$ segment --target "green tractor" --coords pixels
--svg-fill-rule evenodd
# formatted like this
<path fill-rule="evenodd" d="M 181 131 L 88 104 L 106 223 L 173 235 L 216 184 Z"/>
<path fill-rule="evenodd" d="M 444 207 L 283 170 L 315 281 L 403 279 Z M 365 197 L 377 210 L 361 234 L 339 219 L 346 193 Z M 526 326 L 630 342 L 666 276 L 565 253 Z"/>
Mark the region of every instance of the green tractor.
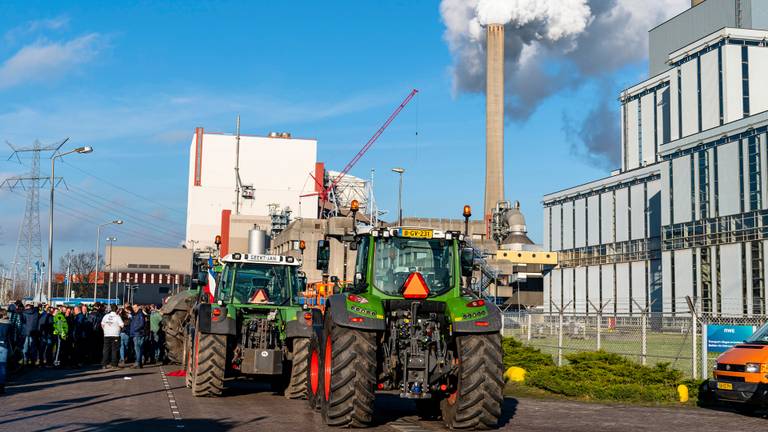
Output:
<path fill-rule="evenodd" d="M 193 309 L 184 344 L 187 387 L 198 397 L 214 397 L 222 394 L 225 377 L 248 376 L 270 380 L 274 391 L 282 392 L 290 399 L 306 398 L 306 381 L 310 338 L 312 334 L 312 311 L 304 309 L 299 302 L 299 293 L 303 291 L 306 281 L 299 269 L 301 262 L 293 257 L 285 256 L 232 253 L 220 260 L 222 267 L 217 279 L 215 293 L 211 296 L 203 290 Z"/>
<path fill-rule="evenodd" d="M 429 229 L 395 227 L 370 229 L 345 239 L 358 251 L 353 284 L 345 292 L 329 297 L 322 323 L 315 319 L 315 332 L 310 343 L 307 385 L 309 406 L 320 410 L 326 425 L 342 427 L 361 427 L 370 425 L 373 419 L 375 392 L 380 391 L 396 392 L 400 397 L 415 400 L 420 417 L 432 419 L 441 418 L 450 429 L 489 429 L 497 426 L 503 399 L 503 370 L 501 340 L 501 313 L 497 306 L 477 296 L 468 287 L 473 266 L 474 250 L 466 247 L 463 234 Z M 328 241 L 318 244 L 318 267 L 327 266 Z"/>

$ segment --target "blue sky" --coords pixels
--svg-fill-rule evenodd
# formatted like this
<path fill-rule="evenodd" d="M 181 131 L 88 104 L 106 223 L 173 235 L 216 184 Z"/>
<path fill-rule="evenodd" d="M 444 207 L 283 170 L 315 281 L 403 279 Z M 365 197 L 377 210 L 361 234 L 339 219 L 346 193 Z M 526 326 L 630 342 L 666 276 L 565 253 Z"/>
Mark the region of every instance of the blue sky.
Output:
<path fill-rule="evenodd" d="M 275 129 L 318 139 L 318 156 L 331 170 L 343 167 L 413 87 L 421 92 L 351 173 L 364 178 L 375 168 L 378 205 L 395 213 L 397 178 L 390 167 L 405 166 L 405 214 L 427 217 L 459 217 L 465 202 L 481 209 L 484 183 L 484 96 L 454 92 L 451 70 L 453 59 L 443 36 L 445 30 L 437 1 L 151 2 L 0 2 L 0 139 L 23 147 L 38 139 L 47 144 L 71 136 L 68 148 L 90 144 L 95 150 L 91 155 L 70 155 L 56 168 L 69 187 L 57 192 L 56 256 L 70 249 L 92 251 L 97 223 L 121 216 L 127 224 L 111 231 L 123 245 L 174 245 L 183 239 L 188 147 L 195 126 L 217 131 L 233 131 L 235 115 L 241 113 L 243 133 L 264 134 Z M 573 137 L 565 132 L 565 118 L 578 121 L 597 103 L 597 93 L 609 93 L 613 103 L 618 90 L 643 79 L 647 66 L 641 58 L 605 76 L 581 80 L 544 99 L 528 119 L 509 122 L 506 127 L 506 190 L 508 198 L 521 201 L 533 240 L 542 241 L 542 195 L 608 174 L 607 165 L 598 166 L 573 151 Z M 11 262 L 24 206 L 24 193 L 0 192 L 0 262 Z M 0 148 L 0 179 L 24 172 L 30 161 L 6 161 L 10 148 Z M 47 194 L 41 194 L 41 232 L 47 239 Z M 48 160 L 42 161 L 42 173 L 48 174 Z"/>

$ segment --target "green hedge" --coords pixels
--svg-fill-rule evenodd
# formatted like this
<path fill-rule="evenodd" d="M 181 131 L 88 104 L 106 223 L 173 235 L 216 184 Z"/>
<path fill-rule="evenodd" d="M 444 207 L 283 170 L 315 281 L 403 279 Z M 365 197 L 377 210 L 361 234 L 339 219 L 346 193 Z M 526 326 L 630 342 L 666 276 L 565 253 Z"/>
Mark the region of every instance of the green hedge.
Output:
<path fill-rule="evenodd" d="M 532 368 L 526 376 L 526 384 L 554 393 L 572 397 L 600 400 L 643 402 L 672 402 L 678 399 L 676 387 L 684 380 L 681 372 L 671 368 L 665 362 L 652 366 L 642 366 L 619 355 L 600 351 L 569 354 L 564 357 L 570 363 L 561 367 L 551 366 Z"/>
<path fill-rule="evenodd" d="M 503 338 L 502 344 L 503 352 L 503 361 L 506 369 L 512 366 L 520 367 L 529 372 L 544 367 L 555 366 L 551 355 L 543 353 L 538 349 L 524 345 L 519 341 L 511 337 Z"/>

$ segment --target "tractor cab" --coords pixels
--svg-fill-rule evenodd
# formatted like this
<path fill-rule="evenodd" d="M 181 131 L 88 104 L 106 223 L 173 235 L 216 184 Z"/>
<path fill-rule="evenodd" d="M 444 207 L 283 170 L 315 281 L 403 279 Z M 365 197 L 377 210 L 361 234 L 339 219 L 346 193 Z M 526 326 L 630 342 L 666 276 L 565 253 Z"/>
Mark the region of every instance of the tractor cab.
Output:
<path fill-rule="evenodd" d="M 217 301 L 226 304 L 247 306 L 254 305 L 293 306 L 297 304 L 299 293 L 304 290 L 305 281 L 299 270 L 302 261 L 289 256 L 243 254 L 236 253 L 227 255 L 221 260 L 222 268 L 218 282 L 218 289 L 215 297 Z"/>

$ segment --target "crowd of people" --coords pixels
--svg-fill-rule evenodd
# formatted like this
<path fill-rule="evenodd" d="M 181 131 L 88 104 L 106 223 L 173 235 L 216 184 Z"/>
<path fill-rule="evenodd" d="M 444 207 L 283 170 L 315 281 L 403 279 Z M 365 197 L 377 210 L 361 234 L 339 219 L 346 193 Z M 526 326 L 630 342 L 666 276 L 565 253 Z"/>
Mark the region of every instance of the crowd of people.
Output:
<path fill-rule="evenodd" d="M 0 308 L 0 394 L 4 391 L 5 379 L 8 371 L 24 367 L 54 367 L 69 368 L 100 364 L 105 369 L 123 367 L 141 368 L 145 364 L 164 361 L 164 341 L 161 323 L 162 317 L 156 305 L 125 304 L 121 307 L 97 303 L 89 306 L 83 304 L 54 306 L 17 301 L 4 308 Z"/>

